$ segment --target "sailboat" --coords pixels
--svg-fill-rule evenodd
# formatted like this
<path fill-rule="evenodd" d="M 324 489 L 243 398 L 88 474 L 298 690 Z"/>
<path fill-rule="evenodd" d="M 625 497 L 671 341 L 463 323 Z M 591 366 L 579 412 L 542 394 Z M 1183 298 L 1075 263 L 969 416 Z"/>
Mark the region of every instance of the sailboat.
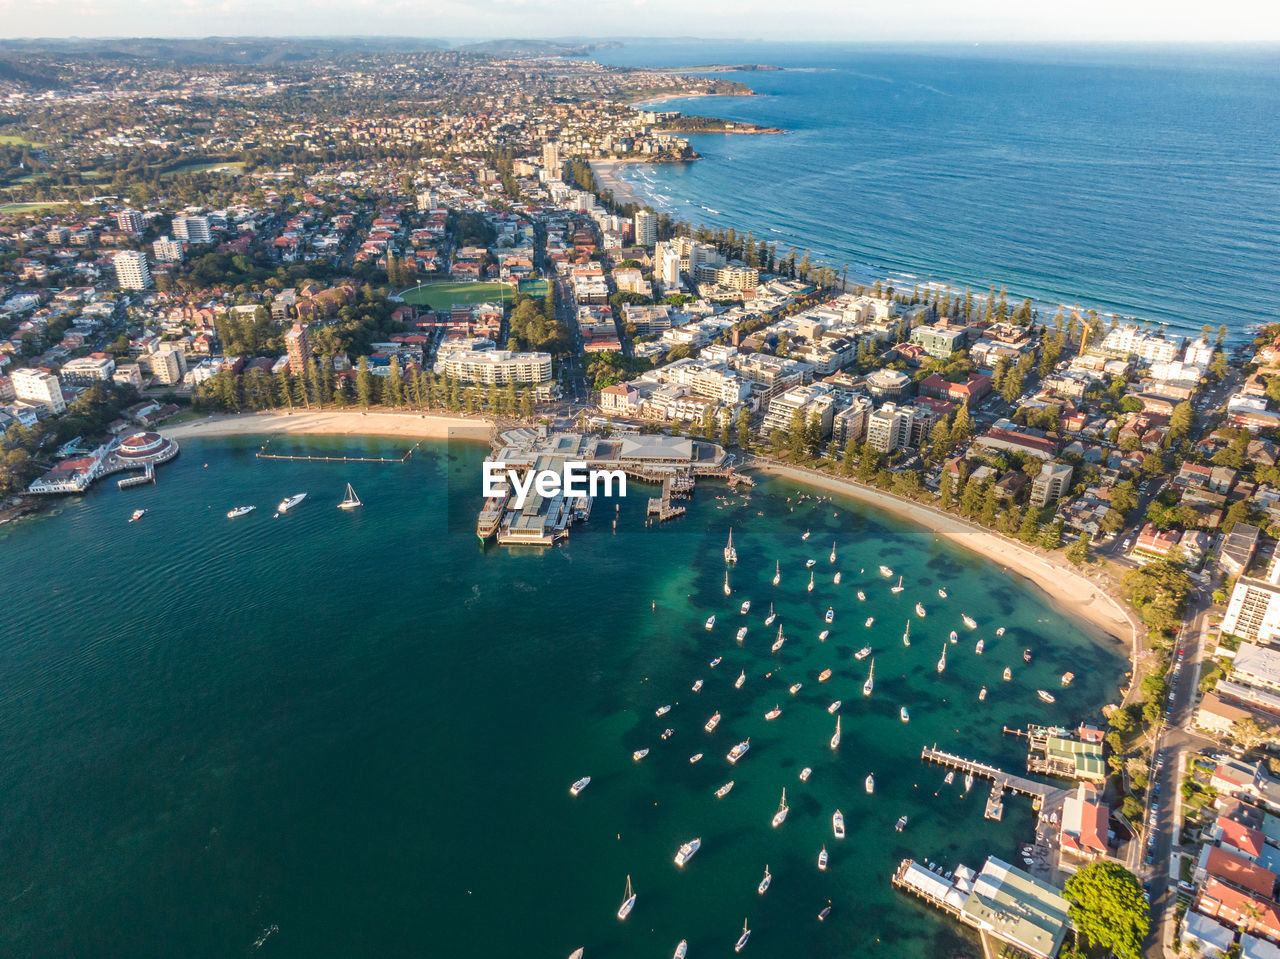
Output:
<path fill-rule="evenodd" d="M 838 585 L 841 583 L 842 575 L 842 571 L 837 571 L 834 575 L 833 580 L 833 584 Z"/>
<path fill-rule="evenodd" d="M 975 649 L 975 653 L 979 655 L 983 654 L 985 646 L 985 640 L 979 639 L 976 644 Z"/>
<path fill-rule="evenodd" d="M 772 826 L 776 828 L 782 824 L 785 820 L 789 811 L 786 801 L 785 788 L 783 788 L 782 795 L 779 807 L 772 819 Z"/>
<path fill-rule="evenodd" d="M 812 592 L 814 588 L 814 575 L 811 571 L 811 578 L 809 583 L 807 587 L 807 592 Z"/>
<path fill-rule="evenodd" d="M 723 590 L 725 595 L 727 596 L 731 594 L 731 588 L 729 582 L 729 578 L 726 570 L 724 581 Z"/>
<path fill-rule="evenodd" d="M 758 892 L 761 896 L 768 890 L 772 877 L 769 871 L 768 865 L 766 865 L 763 877 L 758 886 Z"/>
<path fill-rule="evenodd" d="M 626 888 L 624 894 L 624 899 L 617 913 L 619 920 L 625 920 L 632 910 L 636 900 L 636 895 L 633 890 L 630 876 L 628 874 L 626 882 Z"/>
<path fill-rule="evenodd" d="M 962 614 L 962 619 L 966 627 L 970 629 L 977 629 L 977 622 L 971 617 L 966 614 Z"/>
<path fill-rule="evenodd" d="M 765 620 L 765 625 L 770 626 L 775 620 L 777 615 L 774 610 L 772 602 L 771 604 L 769 613 Z"/>
<path fill-rule="evenodd" d="M 785 638 L 782 627 L 780 624 L 777 637 L 772 646 L 772 652 L 778 652 L 785 642 Z"/>
<path fill-rule="evenodd" d="M 830 748 L 834 750 L 837 749 L 840 743 L 841 735 L 841 717 L 837 716 L 837 721 L 834 733 L 830 741 Z"/>
<path fill-rule="evenodd" d="M 738 558 L 736 550 L 733 544 L 732 533 L 732 526 L 729 532 L 728 541 L 723 551 L 726 564 L 731 564 L 736 563 Z"/>
<path fill-rule="evenodd" d="M 775 568 L 775 575 L 772 581 L 773 585 L 778 585 L 780 581 L 780 561 L 776 561 Z"/>
<path fill-rule="evenodd" d="M 745 670 L 740 671 L 740 675 L 735 681 L 734 685 L 735 689 L 741 689 L 745 681 Z"/>
<path fill-rule="evenodd" d="M 872 658 L 868 677 L 864 684 L 862 691 L 864 696 L 868 696 L 872 694 L 874 683 L 874 666 L 875 660 Z"/>
<path fill-rule="evenodd" d="M 918 602 L 915 606 L 915 611 L 918 617 L 923 618 L 928 614 L 923 604 Z"/>
<path fill-rule="evenodd" d="M 940 674 L 946 669 L 946 656 L 947 644 L 944 643 L 941 656 L 937 664 L 937 672 Z"/>
<path fill-rule="evenodd" d="M 835 563 L 837 558 L 836 549 L 836 544 L 833 540 L 833 546 L 829 558 L 830 563 Z"/>
<path fill-rule="evenodd" d="M 903 636 L 903 640 L 904 646 L 910 646 L 910 622 L 908 619 L 904 632 Z"/>
<path fill-rule="evenodd" d="M 345 510 L 351 510 L 362 506 L 362 503 L 355 492 L 352 485 L 349 482 L 346 487 L 346 492 L 343 500 L 338 504 L 338 508 Z"/>
<path fill-rule="evenodd" d="M 735 952 L 741 952 L 747 943 L 750 937 L 750 929 L 749 931 L 747 920 L 744 918 L 744 924 L 743 931 L 735 946 Z"/>
<path fill-rule="evenodd" d="M 965 778 L 965 792 L 967 793 L 972 787 L 974 781 L 974 777 L 972 772 L 967 772 Z"/>
<path fill-rule="evenodd" d="M 900 574 L 899 579 L 897 584 L 891 588 L 891 592 L 895 594 L 902 592 L 905 588 L 902 582 L 903 578 Z"/>

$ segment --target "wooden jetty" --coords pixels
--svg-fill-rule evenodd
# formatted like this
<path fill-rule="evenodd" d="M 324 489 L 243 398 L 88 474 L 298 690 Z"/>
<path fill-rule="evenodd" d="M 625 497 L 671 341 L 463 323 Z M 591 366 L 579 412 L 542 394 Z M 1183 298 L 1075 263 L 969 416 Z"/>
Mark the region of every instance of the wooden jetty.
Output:
<path fill-rule="evenodd" d="M 992 765 L 961 757 L 927 746 L 922 748 L 921 759 L 993 781 L 994 786 L 992 795 L 987 804 L 988 818 L 1000 818 L 1003 810 L 1003 794 L 1006 790 L 1032 797 L 1034 808 L 1038 809 L 1058 804 L 1068 794 L 1070 790 L 1008 773 Z"/>
<path fill-rule="evenodd" d="M 673 493 L 672 478 L 663 480 L 662 496 L 649 499 L 647 505 L 647 515 L 657 515 L 659 521 L 666 521 L 682 515 L 686 512 L 686 507 L 682 505 L 673 505 L 671 500 Z"/>

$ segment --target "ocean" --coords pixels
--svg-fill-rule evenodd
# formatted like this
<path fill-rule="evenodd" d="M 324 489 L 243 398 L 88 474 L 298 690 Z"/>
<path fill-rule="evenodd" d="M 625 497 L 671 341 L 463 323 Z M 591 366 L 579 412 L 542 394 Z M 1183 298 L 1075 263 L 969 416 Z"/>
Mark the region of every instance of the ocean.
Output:
<path fill-rule="evenodd" d="M 1011 297 L 1157 321 L 1184 335 L 1224 323 L 1237 340 L 1246 326 L 1280 320 L 1280 52 L 1273 48 L 872 47 L 821 43 L 629 43 L 594 54 L 601 62 L 658 67 L 755 63 L 782 66 L 784 70 L 716 74 L 746 83 L 761 96 L 681 99 L 662 103 L 666 108 L 786 128 L 783 136 L 697 135 L 689 139 L 703 159 L 686 164 L 630 165 L 619 172 L 660 210 L 691 224 L 753 231 L 756 239 L 811 253 L 858 280 L 893 277 L 901 290 L 933 280 L 980 293 L 1007 285 Z"/>
<path fill-rule="evenodd" d="M 667 955 L 686 937 L 693 955 L 729 952 L 747 917 L 753 934 L 745 955 L 928 957 L 980 953 L 953 921 L 890 888 L 892 869 L 906 856 L 979 866 L 989 853 L 1016 862 L 1034 822 L 1028 800 L 1009 799 L 1003 823 L 983 820 L 984 785 L 966 795 L 918 756 L 931 743 L 1020 772 L 1026 755 L 1002 725 L 1095 720 L 1127 669 L 1123 650 L 1060 614 L 1045 594 L 924 530 L 852 501 L 804 499 L 795 484 L 770 478 L 745 497 L 703 486 L 683 520 L 646 530 L 643 486 L 621 503 L 615 533 L 608 502 L 560 548 L 533 551 L 481 547 L 473 533 L 483 446 L 426 442 L 403 464 L 257 460 L 262 438 L 184 441 L 182 456 L 159 471 L 159 484 L 121 492 L 109 481 L 40 518 L 0 529 L 0 564 L 7 587 L 0 641 L 1 936 L 7 955 L 261 957 L 564 956 L 583 945 L 589 958 Z M 271 452 L 399 457 L 405 440 L 295 437 L 271 441 Z M 725 597 L 722 549 L 731 526 L 740 556 Z M 874 646 L 875 693 L 860 695 L 869 663 L 853 659 L 863 644 Z M 679 844 L 699 836 L 703 847 L 683 870 L 671 862 Z M 614 917 L 630 874 L 639 900 L 625 923 Z M 302 490 L 311 495 L 294 513 L 273 518 L 273 503 Z M 366 505 L 350 514 L 334 508 L 350 481 Z M 843 699 L 841 747 L 830 750 L 833 699 Z M 770 603 L 789 640 L 771 655 Z M 791 814 L 778 830 L 768 826 L 785 786 Z M 748 736 L 752 749 L 735 767 L 724 754 Z M 849 838 L 834 840 L 830 816 L 841 808 Z M 755 892 L 766 863 L 775 878 L 765 897 Z M 818 641 L 827 607 L 836 610 L 829 639 Z M 582 775 L 593 781 L 576 800 L 567 790 Z M 231 521 L 226 510 L 246 503 L 258 511 Z M 1054 707 L 1037 700 L 1038 686 L 1059 695 Z M 715 710 L 724 717 L 713 735 L 702 726 Z M 712 792 L 730 778 L 737 785 L 720 801 Z M 1057 677 L 1069 668 L 1078 678 L 1064 691 Z M 831 868 L 815 867 L 824 842 Z M 947 671 L 934 667 L 947 644 Z"/>

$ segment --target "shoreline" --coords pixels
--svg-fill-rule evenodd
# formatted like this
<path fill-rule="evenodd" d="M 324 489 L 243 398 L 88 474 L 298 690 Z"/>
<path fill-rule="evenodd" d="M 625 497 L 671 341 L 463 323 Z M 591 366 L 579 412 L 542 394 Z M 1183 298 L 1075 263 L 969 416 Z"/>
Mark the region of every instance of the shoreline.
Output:
<path fill-rule="evenodd" d="M 1000 564 L 1004 573 L 1017 575 L 1033 583 L 1068 614 L 1086 621 L 1120 644 L 1127 645 L 1131 671 L 1129 687 L 1120 690 L 1126 697 L 1138 673 L 1139 642 L 1140 632 L 1126 608 L 1100 585 L 1087 577 L 1057 554 L 1042 554 L 1010 541 L 995 533 L 971 524 L 959 517 L 842 479 L 783 464 L 759 463 L 749 469 L 793 480 L 803 485 L 847 496 L 925 528 L 955 544 Z"/>
<path fill-rule="evenodd" d="M 222 438 L 241 435 L 288 433 L 330 435 L 403 437 L 421 439 L 450 439 L 487 440 L 491 423 L 488 419 L 425 413 L 402 413 L 331 409 L 318 411 L 302 410 L 231 414 L 215 413 L 201 419 L 183 422 L 172 427 L 158 426 L 157 431 L 172 439 Z"/>

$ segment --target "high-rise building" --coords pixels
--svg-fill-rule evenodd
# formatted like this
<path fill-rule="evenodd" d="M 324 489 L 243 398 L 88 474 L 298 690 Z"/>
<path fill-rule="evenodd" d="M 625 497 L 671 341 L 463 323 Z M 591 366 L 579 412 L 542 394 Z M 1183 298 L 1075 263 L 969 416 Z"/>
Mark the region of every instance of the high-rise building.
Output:
<path fill-rule="evenodd" d="M 164 343 L 157 351 L 149 356 L 152 373 L 157 382 L 163 385 L 174 385 L 181 382 L 187 371 L 185 354 L 180 346 L 170 343 Z"/>
<path fill-rule="evenodd" d="M 62 395 L 60 382 L 57 377 L 43 370 L 28 368 L 15 369 L 11 376 L 11 383 L 16 399 L 31 403 L 38 403 L 47 407 L 55 414 L 65 412 L 66 405 Z"/>
<path fill-rule="evenodd" d="M 289 371 L 296 376 L 304 375 L 311 355 L 311 348 L 306 324 L 295 323 L 290 331 L 285 334 L 285 341 L 289 363 Z"/>
<path fill-rule="evenodd" d="M 192 243 L 206 244 L 212 242 L 207 216 L 175 216 L 171 225 L 173 236 L 179 239 Z"/>
<path fill-rule="evenodd" d="M 165 263 L 180 262 L 183 257 L 182 244 L 166 236 L 160 238 L 153 243 L 153 253 L 158 263 Z"/>
<path fill-rule="evenodd" d="M 139 290 L 148 288 L 151 284 L 151 277 L 145 253 L 137 251 L 123 251 L 116 254 L 113 260 L 118 284 L 123 289 L 132 289 Z"/>
<path fill-rule="evenodd" d="M 561 179 L 562 162 L 557 141 L 550 140 L 543 144 L 542 155 L 542 164 L 549 179 Z"/>
<path fill-rule="evenodd" d="M 1033 478 L 1029 504 L 1037 508 L 1042 508 L 1060 499 L 1069 488 L 1074 469 L 1069 463 L 1052 461 L 1043 464 L 1038 475 Z"/>
<path fill-rule="evenodd" d="M 1265 578 L 1242 576 L 1237 580 L 1228 603 L 1227 612 L 1221 627 L 1224 634 L 1237 636 L 1249 641 L 1276 645 L 1280 638 L 1280 562 L 1272 561 Z"/>
<path fill-rule="evenodd" d="M 867 444 L 875 451 L 886 454 L 908 445 L 911 436 L 912 414 L 911 408 L 900 408 L 892 403 L 885 403 L 882 407 L 869 415 L 867 421 Z"/>
<path fill-rule="evenodd" d="M 417 194 L 416 198 L 417 210 L 421 212 L 429 211 L 433 206 L 433 196 L 431 192 L 427 191 L 422 191 Z"/>
<path fill-rule="evenodd" d="M 635 241 L 637 245 L 649 247 L 656 245 L 657 235 L 657 216 L 650 210 L 638 210 L 634 217 L 634 225 Z"/>
<path fill-rule="evenodd" d="M 117 223 L 119 229 L 136 235 L 143 233 L 145 226 L 145 222 L 140 212 L 133 210 L 124 210 L 116 213 L 115 216 Z"/>

